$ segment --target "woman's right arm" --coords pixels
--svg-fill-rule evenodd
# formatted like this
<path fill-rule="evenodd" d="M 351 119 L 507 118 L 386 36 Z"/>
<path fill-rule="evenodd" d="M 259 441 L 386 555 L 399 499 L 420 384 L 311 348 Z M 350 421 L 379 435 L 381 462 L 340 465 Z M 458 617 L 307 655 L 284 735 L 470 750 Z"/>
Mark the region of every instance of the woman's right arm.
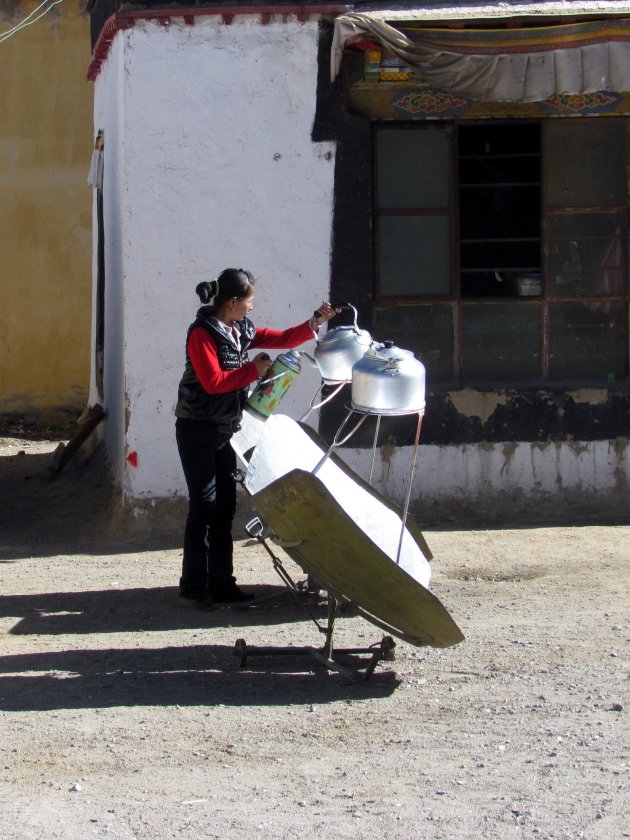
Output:
<path fill-rule="evenodd" d="M 259 375 L 255 362 L 248 362 L 239 369 L 231 371 L 223 371 L 220 366 L 218 357 L 216 344 L 210 335 L 201 326 L 193 329 L 188 340 L 187 350 L 191 363 L 199 381 L 206 392 L 219 394 L 234 391 L 244 387 L 257 380 Z"/>

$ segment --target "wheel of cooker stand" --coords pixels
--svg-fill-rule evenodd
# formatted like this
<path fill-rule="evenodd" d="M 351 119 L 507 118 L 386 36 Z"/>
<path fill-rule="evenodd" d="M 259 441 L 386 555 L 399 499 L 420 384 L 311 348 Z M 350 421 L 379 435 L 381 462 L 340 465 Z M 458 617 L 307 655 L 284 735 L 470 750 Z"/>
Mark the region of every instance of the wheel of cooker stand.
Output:
<path fill-rule="evenodd" d="M 391 636 L 385 636 L 381 641 L 381 649 L 383 652 L 383 658 L 386 660 L 391 661 L 395 659 L 395 650 L 396 644 Z"/>
<path fill-rule="evenodd" d="M 239 658 L 239 667 L 244 667 L 246 663 L 247 659 L 247 648 L 246 643 L 244 639 L 238 639 L 235 643 L 234 650 L 234 655 Z"/>

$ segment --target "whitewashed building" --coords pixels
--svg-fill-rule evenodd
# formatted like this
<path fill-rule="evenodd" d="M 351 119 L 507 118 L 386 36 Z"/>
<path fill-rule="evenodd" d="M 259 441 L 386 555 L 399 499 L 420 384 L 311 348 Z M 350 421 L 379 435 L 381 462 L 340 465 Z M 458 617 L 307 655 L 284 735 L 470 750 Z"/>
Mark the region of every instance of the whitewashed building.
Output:
<path fill-rule="evenodd" d="M 254 321 L 281 328 L 301 322 L 324 299 L 352 301 L 373 337 L 413 349 L 427 367 L 428 399 L 411 507 L 421 519 L 465 511 L 480 518 L 572 510 L 578 515 L 625 514 L 630 473 L 628 438 L 628 127 L 630 79 L 626 77 L 630 3 L 416 3 L 390 13 L 375 4 L 327 5 L 120 2 L 91 0 L 93 53 L 88 75 L 95 85 L 94 129 L 103 135 L 102 171 L 95 166 L 93 359 L 91 401 L 103 403 L 108 419 L 99 427 L 122 504 L 133 511 L 186 494 L 174 438 L 174 405 L 184 361 L 184 338 L 198 304 L 193 288 L 228 266 L 248 268 L 258 280 Z M 373 483 L 396 502 L 404 497 L 411 450 L 411 427 L 404 419 L 383 423 Z M 315 371 L 307 366 L 281 405 L 290 416 L 301 417 L 319 384 Z M 344 460 L 366 475 L 371 456 L 371 430 L 344 449 Z M 330 440 L 343 414 L 343 398 L 312 420 Z M 576 73 L 591 62 L 594 73 Z"/>

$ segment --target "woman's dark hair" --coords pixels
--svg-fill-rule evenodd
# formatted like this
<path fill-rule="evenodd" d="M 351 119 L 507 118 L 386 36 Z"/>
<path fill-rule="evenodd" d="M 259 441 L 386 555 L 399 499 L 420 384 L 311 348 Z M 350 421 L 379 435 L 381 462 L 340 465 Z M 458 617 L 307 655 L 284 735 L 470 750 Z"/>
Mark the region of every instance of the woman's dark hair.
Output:
<path fill-rule="evenodd" d="M 197 285 L 195 291 L 204 305 L 212 301 L 212 306 L 217 307 L 232 298 L 244 299 L 256 283 L 251 272 L 242 269 L 228 268 L 211 281 L 203 281 Z"/>

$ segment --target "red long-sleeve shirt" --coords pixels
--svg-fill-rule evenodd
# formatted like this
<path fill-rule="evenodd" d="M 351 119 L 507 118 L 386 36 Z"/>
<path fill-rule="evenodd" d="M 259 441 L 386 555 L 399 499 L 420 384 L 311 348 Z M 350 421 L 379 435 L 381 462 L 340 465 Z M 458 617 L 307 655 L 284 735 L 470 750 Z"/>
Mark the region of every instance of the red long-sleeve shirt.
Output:
<path fill-rule="evenodd" d="M 237 370 L 225 371 L 220 368 L 216 342 L 203 327 L 196 327 L 191 332 L 188 340 L 187 351 L 193 368 L 205 392 L 218 394 L 230 392 L 245 387 L 258 379 L 258 372 L 253 362 L 248 362 Z M 256 328 L 256 334 L 248 349 L 287 349 L 295 347 L 314 337 L 309 321 L 283 331 Z"/>

